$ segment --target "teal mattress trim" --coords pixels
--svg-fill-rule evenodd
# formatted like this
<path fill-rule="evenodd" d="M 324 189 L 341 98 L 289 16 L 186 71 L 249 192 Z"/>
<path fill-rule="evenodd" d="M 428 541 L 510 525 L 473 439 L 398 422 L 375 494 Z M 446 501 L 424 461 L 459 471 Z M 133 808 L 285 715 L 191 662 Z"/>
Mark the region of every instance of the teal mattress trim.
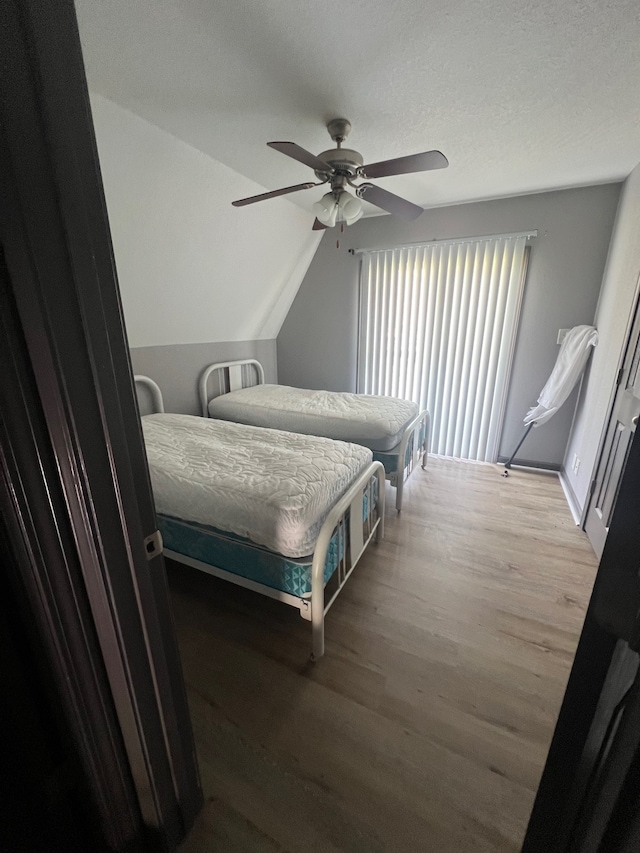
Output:
<path fill-rule="evenodd" d="M 269 587 L 302 598 L 310 598 L 312 556 L 295 559 L 272 552 L 236 535 L 211 527 L 183 521 L 166 515 L 158 515 L 158 523 L 165 548 L 191 558 Z M 349 524 L 345 524 L 343 537 L 339 537 L 338 530 L 334 531 L 329 545 L 324 571 L 325 585 L 334 574 L 345 551 L 345 536 L 349 538 Z M 368 518 L 368 501 L 366 491 L 363 502 L 363 522 Z"/>
<path fill-rule="evenodd" d="M 373 460 L 382 463 L 387 477 L 395 473 L 397 469 L 397 462 L 398 456 L 392 454 L 381 452 L 373 451 Z"/>

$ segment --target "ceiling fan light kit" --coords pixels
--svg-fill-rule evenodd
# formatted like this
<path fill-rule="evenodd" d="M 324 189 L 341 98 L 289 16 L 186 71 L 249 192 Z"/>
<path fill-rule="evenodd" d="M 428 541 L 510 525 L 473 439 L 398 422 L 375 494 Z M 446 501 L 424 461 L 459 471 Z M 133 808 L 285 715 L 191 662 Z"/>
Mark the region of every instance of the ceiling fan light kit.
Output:
<path fill-rule="evenodd" d="M 338 205 L 341 217 L 346 225 L 351 225 L 360 219 L 363 215 L 363 208 L 360 199 L 345 191 L 340 194 L 338 201 Z"/>
<path fill-rule="evenodd" d="M 361 219 L 363 212 L 361 200 L 341 188 L 326 194 L 312 206 L 317 218 L 326 228 L 335 226 L 337 222 L 343 222 L 348 226 Z"/>
<path fill-rule="evenodd" d="M 312 229 L 317 230 L 333 227 L 338 223 L 349 225 L 361 218 L 363 211 L 360 199 L 364 199 L 390 213 L 411 220 L 415 219 L 423 212 L 422 208 L 403 198 L 368 182 L 356 185 L 355 180 L 390 176 L 444 168 L 448 165 L 447 158 L 440 152 L 436 150 L 366 165 L 361 154 L 355 150 L 342 148 L 342 144 L 350 133 L 351 125 L 347 119 L 338 118 L 328 122 L 327 129 L 336 146 L 316 156 L 292 142 L 268 142 L 268 146 L 314 169 L 318 182 L 296 185 L 231 202 L 238 207 L 329 183 L 332 189 L 312 206 L 317 217 Z M 355 196 L 348 192 L 347 185 L 355 189 Z"/>
<path fill-rule="evenodd" d="M 325 195 L 318 201 L 314 203 L 313 210 L 319 222 L 327 228 L 335 226 L 337 218 L 338 206 L 333 191 Z"/>

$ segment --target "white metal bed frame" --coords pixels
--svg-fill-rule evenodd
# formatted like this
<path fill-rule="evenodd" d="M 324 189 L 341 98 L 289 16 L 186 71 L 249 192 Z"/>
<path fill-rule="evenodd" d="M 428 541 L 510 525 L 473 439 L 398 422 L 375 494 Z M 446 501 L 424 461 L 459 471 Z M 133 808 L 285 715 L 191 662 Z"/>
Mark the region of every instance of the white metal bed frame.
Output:
<path fill-rule="evenodd" d="M 425 408 L 405 428 L 400 443 L 383 454 L 386 456 L 396 456 L 397 464 L 394 471 L 385 473 L 386 478 L 396 490 L 396 510 L 400 513 L 402 506 L 404 483 L 420 460 L 423 471 L 427 464 L 431 424 L 429 413 Z M 215 373 L 218 381 L 219 396 L 225 393 L 265 383 L 264 370 L 260 362 L 254 359 L 243 359 L 208 365 L 203 372 L 199 381 L 199 394 L 202 413 L 203 417 L 209 417 L 209 383 L 211 375 Z M 408 447 L 411 454 L 405 465 Z M 253 368 L 253 376 L 251 371 L 246 368 Z"/>
<path fill-rule="evenodd" d="M 320 530 L 312 557 L 311 578 L 311 594 L 301 597 L 275 589 L 220 568 L 165 548 L 163 553 L 169 558 L 230 582 L 298 608 L 302 617 L 312 623 L 312 645 L 311 660 L 318 660 L 324 653 L 324 624 L 325 616 L 354 569 L 372 539 L 378 542 L 384 537 L 384 523 L 385 501 L 384 489 L 385 475 L 382 463 L 374 461 L 361 473 L 331 509 Z M 338 536 L 338 565 L 332 577 L 337 577 L 337 588 L 329 600 L 325 601 L 324 570 L 330 543 L 336 531 Z M 133 377 L 137 384 L 146 386 L 150 393 L 154 409 L 158 413 L 164 413 L 162 394 L 158 385 L 147 376 L 137 375 Z M 368 501 L 367 519 L 363 522 L 363 514 L 365 493 Z M 378 480 L 377 501 L 374 500 L 374 482 Z M 377 518 L 372 522 L 374 505 L 377 509 Z"/>

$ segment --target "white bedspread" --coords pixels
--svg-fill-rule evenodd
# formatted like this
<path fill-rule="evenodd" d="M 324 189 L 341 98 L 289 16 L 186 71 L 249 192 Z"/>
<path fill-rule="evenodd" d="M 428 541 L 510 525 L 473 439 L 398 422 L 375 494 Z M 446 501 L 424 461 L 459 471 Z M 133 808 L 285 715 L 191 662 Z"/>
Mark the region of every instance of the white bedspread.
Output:
<path fill-rule="evenodd" d="M 264 384 L 230 392 L 209 401 L 209 413 L 211 417 L 258 426 L 287 430 L 308 435 L 318 435 L 339 440 L 357 442 L 373 450 L 386 451 L 397 445 L 407 424 L 419 413 L 416 403 L 391 397 L 301 389 L 287 386 Z"/>
<path fill-rule="evenodd" d="M 156 506 L 159 513 L 211 526 L 241 536 L 286 556 L 299 557 L 312 553 L 321 527 L 331 507 L 356 477 L 372 460 L 372 452 L 358 445 L 186 415 L 156 414 L 143 417 L 142 423 Z"/>

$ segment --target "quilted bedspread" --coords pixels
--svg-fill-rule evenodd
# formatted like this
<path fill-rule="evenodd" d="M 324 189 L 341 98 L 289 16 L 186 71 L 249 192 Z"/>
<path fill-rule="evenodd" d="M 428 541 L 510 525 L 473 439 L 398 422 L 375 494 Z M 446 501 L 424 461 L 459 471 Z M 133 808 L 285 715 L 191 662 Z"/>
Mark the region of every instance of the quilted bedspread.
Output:
<path fill-rule="evenodd" d="M 286 556 L 299 557 L 312 553 L 321 527 L 331 507 L 372 459 L 371 451 L 359 445 L 217 420 L 179 414 L 154 414 L 141 418 L 157 512 L 161 514 L 207 525 L 241 536 Z"/>
<path fill-rule="evenodd" d="M 279 385 L 263 384 L 227 393 L 209 401 L 209 412 L 211 417 L 266 427 L 289 430 L 308 435 L 315 435 L 345 441 L 353 441 L 377 451 L 391 450 L 399 442 L 405 427 L 419 412 L 416 403 L 392 397 L 302 389 Z"/>

